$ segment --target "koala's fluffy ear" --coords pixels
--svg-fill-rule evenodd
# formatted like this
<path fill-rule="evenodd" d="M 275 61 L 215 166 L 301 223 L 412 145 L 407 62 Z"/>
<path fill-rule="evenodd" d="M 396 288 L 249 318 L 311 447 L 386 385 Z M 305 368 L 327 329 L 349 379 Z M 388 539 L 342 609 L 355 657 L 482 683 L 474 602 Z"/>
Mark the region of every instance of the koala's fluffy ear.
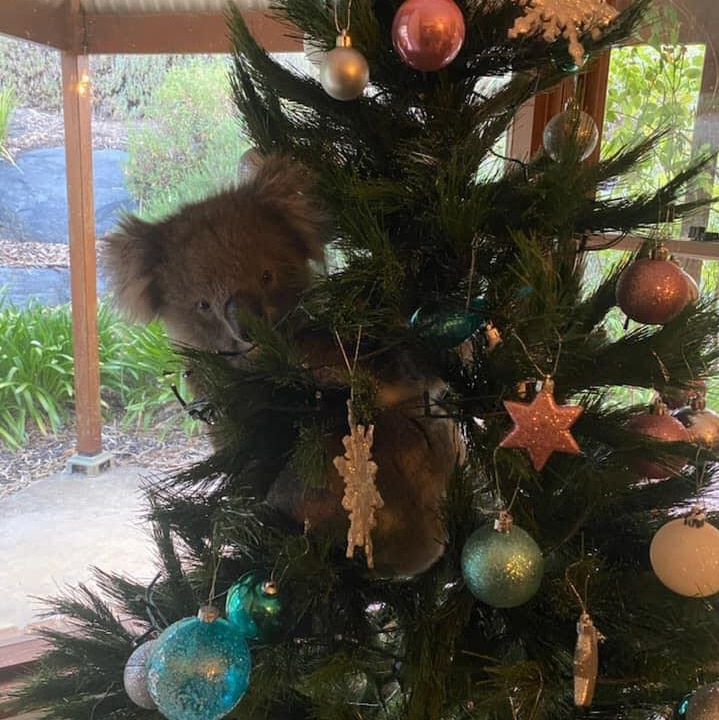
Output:
<path fill-rule="evenodd" d="M 298 249 L 310 260 L 322 260 L 324 247 L 329 238 L 329 224 L 327 214 L 320 208 L 317 200 L 315 183 L 311 173 L 306 167 L 285 156 L 274 155 L 266 158 L 254 175 L 242 188 L 253 196 L 254 201 L 274 218 L 279 219 L 286 225 L 288 238 L 297 244 Z"/>
<path fill-rule="evenodd" d="M 162 304 L 162 293 L 159 280 L 159 267 L 164 257 L 163 233 L 160 225 L 147 223 L 133 216 L 129 216 L 120 222 L 118 230 L 102 239 L 101 244 L 100 259 L 114 304 L 131 320 L 147 323 L 157 317 Z"/>

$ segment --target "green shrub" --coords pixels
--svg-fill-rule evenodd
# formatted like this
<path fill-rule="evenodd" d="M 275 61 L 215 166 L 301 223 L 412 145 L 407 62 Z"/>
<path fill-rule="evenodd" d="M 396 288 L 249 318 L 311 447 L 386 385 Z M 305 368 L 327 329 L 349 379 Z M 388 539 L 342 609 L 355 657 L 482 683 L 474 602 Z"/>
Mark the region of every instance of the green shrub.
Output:
<path fill-rule="evenodd" d="M 176 66 L 196 62 L 196 57 L 172 55 L 94 55 L 90 57 L 90 72 L 92 84 L 93 111 L 98 117 L 122 119 L 142 114 L 144 105 L 157 87 L 161 84 L 169 69 Z M 4 85 L 13 89 L 21 106 L 58 113 L 62 111 L 62 93 L 60 53 L 53 49 L 15 39 L 0 37 L 0 74 Z"/>
<path fill-rule="evenodd" d="M 126 169 L 128 186 L 139 206 L 142 214 L 147 217 L 158 217 L 175 208 L 178 203 L 198 199 L 234 181 L 240 156 L 248 146 L 234 113 L 229 93 L 228 68 L 224 58 L 209 62 L 195 61 L 190 64 L 172 67 L 145 107 L 145 123 L 140 127 L 131 130 L 128 139 L 129 158 Z"/>
<path fill-rule="evenodd" d="M 33 425 L 43 433 L 58 431 L 68 420 L 74 408 L 74 367 L 72 355 L 71 313 L 68 305 L 47 308 L 35 302 L 22 309 L 3 304 L 0 295 L 0 336 L 3 340 L 0 350 L 0 381 L 0 443 L 16 449 L 26 441 L 28 428 Z M 156 323 L 146 327 L 126 324 L 106 303 L 101 303 L 98 314 L 102 402 L 104 414 L 120 419 L 123 425 L 147 428 L 152 425 L 161 430 L 169 429 L 182 419 L 185 432 L 198 431 L 199 425 L 183 414 L 171 388 L 171 381 L 177 382 L 181 393 L 186 394 L 180 371 L 180 361 L 170 346 L 161 328 Z"/>
<path fill-rule="evenodd" d="M 16 106 L 16 97 L 15 92 L 12 87 L 0 89 L 0 154 L 4 154 L 9 156 L 5 145 L 8 135 L 9 127 L 12 114 Z"/>

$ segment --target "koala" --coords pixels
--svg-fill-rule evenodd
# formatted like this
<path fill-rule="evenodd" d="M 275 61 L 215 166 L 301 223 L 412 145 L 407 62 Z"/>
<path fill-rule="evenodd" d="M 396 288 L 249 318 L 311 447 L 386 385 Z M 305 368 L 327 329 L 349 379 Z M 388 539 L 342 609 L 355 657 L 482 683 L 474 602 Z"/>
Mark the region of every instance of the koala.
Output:
<path fill-rule="evenodd" d="M 187 205 L 176 213 L 158 223 L 149 223 L 131 216 L 121 222 L 118 230 L 103 241 L 101 259 L 115 303 L 129 319 L 146 323 L 156 318 L 161 319 L 173 341 L 180 345 L 238 356 L 251 347 L 246 329 L 238 326 L 238 311 L 255 315 L 275 324 L 296 306 L 300 295 L 311 283 L 310 261 L 322 261 L 327 231 L 327 219 L 306 194 L 308 179 L 302 167 L 278 156 L 266 161 L 252 180 L 200 202 Z"/>
<path fill-rule="evenodd" d="M 328 219 L 312 200 L 312 184 L 302 167 L 283 157 L 268 157 L 249 181 L 200 202 L 189 204 L 160 222 L 150 223 L 130 216 L 102 244 L 102 260 L 114 303 L 130 318 L 144 323 L 159 317 L 174 343 L 226 354 L 228 363 L 251 362 L 251 340 L 237 318 L 250 314 L 277 324 L 293 310 L 312 281 L 311 264 L 322 261 L 329 226 Z M 376 574 L 388 577 L 412 576 L 429 568 L 442 554 L 445 542 L 441 506 L 448 483 L 461 455 L 461 443 L 455 422 L 447 419 L 426 417 L 423 411 L 425 392 L 435 399 L 444 385 L 436 378 L 426 377 L 403 359 L 378 371 L 378 409 L 373 456 L 378 465 L 377 486 L 384 500 L 373 535 Z M 266 499 L 284 513 L 316 530 L 328 532 L 340 542 L 347 536 L 348 516 L 341 506 L 344 484 L 334 467 L 330 468 L 325 490 L 307 489 L 288 465 L 279 473 Z M 324 377 L 343 377 L 343 361 L 333 338 L 316 338 L 300 348 L 308 355 L 308 366 L 326 370 Z M 346 432 L 329 433 L 324 447 L 330 458 L 343 453 L 341 439 Z"/>

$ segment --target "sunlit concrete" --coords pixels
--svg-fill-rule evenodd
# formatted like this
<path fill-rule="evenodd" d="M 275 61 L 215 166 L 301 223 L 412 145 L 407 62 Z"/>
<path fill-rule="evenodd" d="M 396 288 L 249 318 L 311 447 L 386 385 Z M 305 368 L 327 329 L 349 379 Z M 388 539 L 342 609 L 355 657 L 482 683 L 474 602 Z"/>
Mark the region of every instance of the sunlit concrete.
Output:
<path fill-rule="evenodd" d="M 140 580 L 150 580 L 156 572 L 149 524 L 142 519 L 146 509 L 142 487 L 141 469 L 131 467 L 116 467 L 97 477 L 63 473 L 40 480 L 13 495 L 0 500 L 0 630 L 11 627 L 21 629 L 36 620 L 43 608 L 41 602 L 32 598 L 56 595 L 64 589 L 82 582 L 92 585 L 91 566 L 124 573 Z"/>

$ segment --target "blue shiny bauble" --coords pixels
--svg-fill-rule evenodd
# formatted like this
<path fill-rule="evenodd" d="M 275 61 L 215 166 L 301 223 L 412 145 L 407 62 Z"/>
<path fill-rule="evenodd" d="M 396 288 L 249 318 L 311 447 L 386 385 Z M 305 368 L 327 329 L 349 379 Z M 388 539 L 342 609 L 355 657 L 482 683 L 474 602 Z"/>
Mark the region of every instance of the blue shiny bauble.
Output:
<path fill-rule="evenodd" d="M 275 640 L 284 630 L 284 603 L 278 585 L 262 571 L 252 571 L 246 573 L 230 587 L 226 598 L 225 613 L 228 621 L 236 625 L 247 639 L 269 642 Z"/>
<path fill-rule="evenodd" d="M 493 607 L 502 608 L 514 607 L 523 604 L 537 592 L 543 576 L 544 562 L 541 551 L 534 539 L 525 531 L 515 525 L 505 532 L 496 531 L 490 523 L 473 532 L 463 547 L 461 559 L 462 574 L 469 589 L 475 597 Z"/>
<path fill-rule="evenodd" d="M 220 720 L 236 706 L 248 686 L 251 664 L 249 648 L 239 629 L 220 617 L 210 622 L 193 616 L 170 625 L 157 639 L 147 660 L 147 687 L 160 712 L 169 720 Z"/>

